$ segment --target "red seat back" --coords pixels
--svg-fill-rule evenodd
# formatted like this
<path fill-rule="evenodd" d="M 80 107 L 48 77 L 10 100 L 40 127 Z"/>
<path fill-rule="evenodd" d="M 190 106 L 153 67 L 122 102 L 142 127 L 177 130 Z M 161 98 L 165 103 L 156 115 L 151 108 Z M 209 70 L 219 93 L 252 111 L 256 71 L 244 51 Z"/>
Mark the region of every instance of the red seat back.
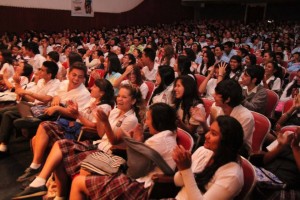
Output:
<path fill-rule="evenodd" d="M 177 143 L 178 145 L 182 145 L 185 149 L 191 152 L 191 151 L 193 147 L 194 143 L 193 139 L 189 133 L 184 130 L 180 128 L 177 128 Z"/>
<path fill-rule="evenodd" d="M 243 157 L 241 157 L 241 164 L 243 169 L 244 179 L 244 184 L 241 191 L 238 196 L 237 196 L 233 199 L 237 200 L 241 200 L 248 199 L 248 198 L 252 191 L 256 183 L 256 174 L 254 169 L 251 163 Z"/>
<path fill-rule="evenodd" d="M 279 96 L 274 91 L 266 89 L 267 93 L 267 102 L 266 111 L 265 115 L 269 118 L 271 118 L 276 107 L 279 100 Z"/>
<path fill-rule="evenodd" d="M 255 152 L 260 151 L 262 147 L 263 142 L 267 134 L 268 133 L 269 133 L 271 128 L 271 124 L 268 118 L 265 116 L 259 113 L 252 111 L 251 112 L 254 118 L 255 124 L 255 129 L 253 133 L 252 142 L 252 151 Z"/>

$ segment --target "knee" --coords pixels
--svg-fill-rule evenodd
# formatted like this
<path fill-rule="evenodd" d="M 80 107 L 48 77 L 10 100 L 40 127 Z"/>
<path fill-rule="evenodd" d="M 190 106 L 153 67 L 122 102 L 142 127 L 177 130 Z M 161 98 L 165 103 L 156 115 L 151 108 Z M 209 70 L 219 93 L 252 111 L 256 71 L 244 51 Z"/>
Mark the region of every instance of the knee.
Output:
<path fill-rule="evenodd" d="M 85 182 L 86 176 L 83 176 L 79 175 L 77 176 L 73 179 L 71 189 L 72 191 L 76 191 L 81 193 L 85 193 L 86 195 L 86 186 Z"/>

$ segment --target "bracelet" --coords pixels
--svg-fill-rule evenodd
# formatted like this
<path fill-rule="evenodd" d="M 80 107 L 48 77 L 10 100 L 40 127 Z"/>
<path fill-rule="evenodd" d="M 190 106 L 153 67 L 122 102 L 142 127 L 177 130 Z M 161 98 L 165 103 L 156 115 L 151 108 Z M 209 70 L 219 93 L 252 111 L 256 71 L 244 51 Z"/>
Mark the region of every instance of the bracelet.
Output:
<path fill-rule="evenodd" d="M 223 75 L 219 75 L 221 74 L 217 75 L 223 77 Z"/>

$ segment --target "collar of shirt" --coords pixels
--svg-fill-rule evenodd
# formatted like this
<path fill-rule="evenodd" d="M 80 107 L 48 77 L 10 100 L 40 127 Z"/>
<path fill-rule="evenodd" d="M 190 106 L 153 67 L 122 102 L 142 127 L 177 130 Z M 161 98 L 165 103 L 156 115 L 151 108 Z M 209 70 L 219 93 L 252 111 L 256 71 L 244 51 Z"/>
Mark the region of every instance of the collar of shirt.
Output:
<path fill-rule="evenodd" d="M 256 86 L 250 91 L 249 92 L 247 87 L 246 86 L 246 91 L 248 95 L 252 93 L 256 93 L 257 91 L 258 86 Z"/>

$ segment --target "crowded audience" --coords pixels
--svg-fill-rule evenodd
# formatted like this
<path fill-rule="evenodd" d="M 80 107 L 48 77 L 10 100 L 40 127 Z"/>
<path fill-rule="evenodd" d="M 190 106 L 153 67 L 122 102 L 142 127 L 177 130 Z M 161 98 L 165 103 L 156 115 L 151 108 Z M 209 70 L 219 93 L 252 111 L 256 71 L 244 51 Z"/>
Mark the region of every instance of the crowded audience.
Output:
<path fill-rule="evenodd" d="M 282 182 L 288 184 L 288 188 L 299 192 L 298 181 L 282 175 L 270 165 L 285 155 L 290 156 L 294 167 L 288 170 L 287 176 L 300 177 L 299 164 L 300 156 L 299 137 L 299 128 L 292 129 L 292 133 L 280 132 L 286 125 L 299 127 L 300 37 L 296 22 L 262 22 L 258 24 L 245 24 L 234 21 L 205 20 L 201 22 L 193 21 L 185 21 L 154 26 L 137 26 L 85 31 L 67 29 L 55 32 L 26 31 L 19 35 L 15 33 L 6 33 L 0 36 L 0 87 L 1 97 L 14 93 L 13 106 L 1 102 L 0 115 L 0 159 L 7 159 L 11 135 L 29 128 L 25 125 L 35 120 L 35 129 L 30 129 L 33 158 L 31 164 L 17 180 L 27 186 L 24 191 L 17 195 L 12 199 L 25 199 L 47 194 L 46 182 L 53 172 L 57 186 L 55 200 L 64 199 L 97 199 L 106 198 L 147 199 L 154 183 L 152 179 L 154 174 L 165 174 L 172 175 L 173 181 L 180 189 L 175 199 L 232 199 L 239 194 L 245 181 L 241 164 L 241 156 L 247 159 L 256 154 L 252 149 L 253 135 L 256 129 L 253 111 L 266 116 L 269 102 L 268 91 L 273 90 L 279 99 L 269 117 L 273 138 L 266 143 L 262 143 L 263 160 L 262 164 L 265 169 L 270 171 Z M 157 165 L 142 176 L 132 177 L 128 172 L 133 166 L 121 168 L 111 176 L 82 170 L 81 162 L 91 154 L 99 151 L 104 152 L 109 157 L 117 156 L 115 149 L 122 151 L 121 159 L 130 160 L 127 140 L 133 140 L 156 151 L 160 161 L 151 160 Z M 176 136 L 179 129 L 189 134 L 193 144 L 192 151 L 176 144 Z M 94 138 L 83 137 L 83 141 L 76 141 L 83 126 L 93 129 L 97 142 Z M 27 116 L 23 116 L 19 105 L 26 102 L 32 115 L 29 122 Z M 160 168 L 162 162 L 171 168 L 171 174 Z M 291 101 L 293 105 L 284 113 L 286 103 Z M 117 182 L 121 189 L 117 192 L 112 186 Z M 277 141 L 277 146 L 270 149 L 268 145 Z M 262 199 L 265 193 L 254 190 Z M 205 105 L 208 100 L 213 106 Z"/>

